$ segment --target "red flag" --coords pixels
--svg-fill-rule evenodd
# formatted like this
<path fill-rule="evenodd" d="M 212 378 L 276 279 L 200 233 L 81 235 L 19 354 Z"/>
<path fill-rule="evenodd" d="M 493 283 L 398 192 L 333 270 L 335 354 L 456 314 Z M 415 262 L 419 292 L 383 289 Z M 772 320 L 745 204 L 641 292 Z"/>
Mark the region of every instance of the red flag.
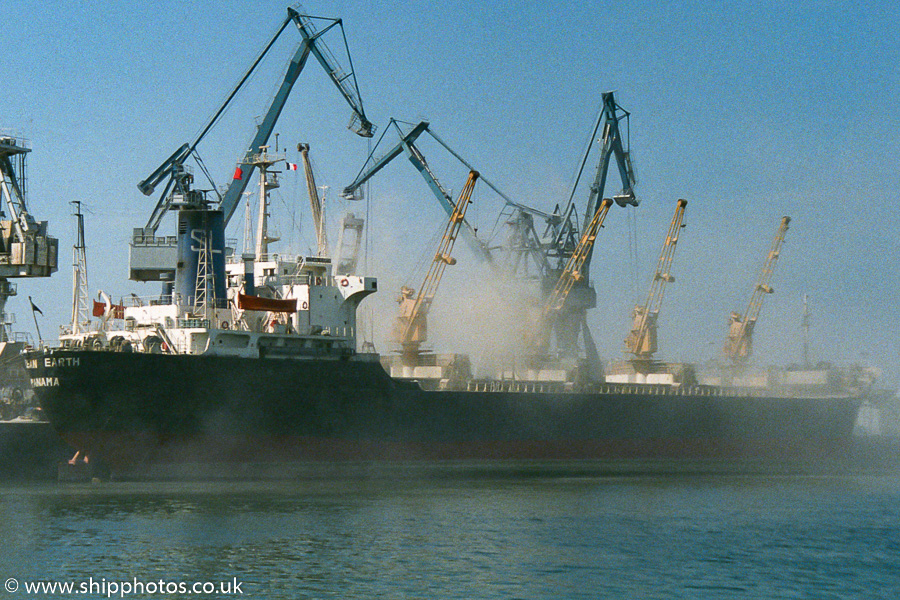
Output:
<path fill-rule="evenodd" d="M 97 317 L 102 317 L 106 313 L 107 305 L 103 302 L 99 302 L 94 299 L 93 304 L 92 316 Z M 111 318 L 116 319 L 124 319 L 124 305 L 111 304 Z"/>
<path fill-rule="evenodd" d="M 233 178 L 235 180 L 242 180 L 242 175 L 243 175 L 241 167 L 237 166 Z"/>

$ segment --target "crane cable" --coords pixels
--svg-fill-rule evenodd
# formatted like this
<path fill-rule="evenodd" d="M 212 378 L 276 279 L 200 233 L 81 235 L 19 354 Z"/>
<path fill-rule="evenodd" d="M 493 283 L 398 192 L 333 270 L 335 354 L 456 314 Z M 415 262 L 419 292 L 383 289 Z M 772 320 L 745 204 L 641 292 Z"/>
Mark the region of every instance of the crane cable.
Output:
<path fill-rule="evenodd" d="M 637 220 L 636 211 L 625 211 L 627 215 L 628 243 L 628 267 L 632 296 L 636 305 L 640 299 L 640 292 L 638 287 L 640 270 L 639 263 L 639 241 L 637 233 Z"/>

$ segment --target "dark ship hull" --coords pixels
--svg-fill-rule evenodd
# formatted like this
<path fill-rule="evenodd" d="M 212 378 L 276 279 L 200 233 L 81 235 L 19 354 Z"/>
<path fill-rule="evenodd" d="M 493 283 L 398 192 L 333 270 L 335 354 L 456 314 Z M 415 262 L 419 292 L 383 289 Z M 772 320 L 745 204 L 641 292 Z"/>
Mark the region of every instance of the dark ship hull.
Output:
<path fill-rule="evenodd" d="M 10 420 L 0 421 L 0 480 L 39 479 L 56 479 L 58 474 L 57 464 L 71 457 L 74 452 L 59 436 L 48 422 L 34 419 L 19 418 Z"/>
<path fill-rule="evenodd" d="M 23 479 L 48 479 L 57 477 L 57 462 L 68 459 L 74 453 L 60 438 L 40 413 L 34 400 L 25 368 L 25 361 L 21 354 L 23 343 L 3 341 L 0 345 L 0 480 Z"/>
<path fill-rule="evenodd" d="M 707 460 L 758 467 L 803 461 L 816 462 L 842 456 L 848 450 L 860 400 L 847 396 L 804 398 L 757 396 L 703 386 L 686 389 L 652 385 L 598 385 L 586 391 L 541 390 L 533 385 L 526 391 L 424 391 L 417 383 L 390 378 L 376 361 L 353 359 L 291 359 L 149 354 L 59 350 L 29 354 L 28 366 L 35 392 L 52 426 L 76 450 L 115 471 L 139 471 L 150 465 L 188 465 L 285 464 L 324 461 L 585 460 Z"/>

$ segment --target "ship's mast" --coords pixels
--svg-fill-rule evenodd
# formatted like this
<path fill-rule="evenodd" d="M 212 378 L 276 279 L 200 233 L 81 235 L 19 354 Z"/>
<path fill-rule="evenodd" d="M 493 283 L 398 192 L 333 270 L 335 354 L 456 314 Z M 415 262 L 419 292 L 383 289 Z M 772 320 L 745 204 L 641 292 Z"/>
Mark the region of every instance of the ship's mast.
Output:
<path fill-rule="evenodd" d="M 270 237 L 268 233 L 268 221 L 269 191 L 280 187 L 276 171 L 270 171 L 271 166 L 286 157 L 275 154 L 271 156 L 268 152 L 268 146 L 260 146 L 259 153 L 252 155 L 245 163 L 259 168 L 259 208 L 256 241 L 256 260 L 265 260 L 268 254 L 268 244 L 279 240 L 281 238 Z"/>
<path fill-rule="evenodd" d="M 73 249 L 73 288 L 72 321 L 71 326 L 73 335 L 87 331 L 90 326 L 88 279 L 86 261 L 86 248 L 84 230 L 84 224 L 80 201 L 72 201 L 71 204 L 75 207 L 76 231 L 76 239 Z"/>
<path fill-rule="evenodd" d="M 252 228 L 252 216 L 250 196 L 251 196 L 251 192 L 246 192 L 244 228 L 242 255 L 245 255 L 253 251 L 254 247 Z"/>

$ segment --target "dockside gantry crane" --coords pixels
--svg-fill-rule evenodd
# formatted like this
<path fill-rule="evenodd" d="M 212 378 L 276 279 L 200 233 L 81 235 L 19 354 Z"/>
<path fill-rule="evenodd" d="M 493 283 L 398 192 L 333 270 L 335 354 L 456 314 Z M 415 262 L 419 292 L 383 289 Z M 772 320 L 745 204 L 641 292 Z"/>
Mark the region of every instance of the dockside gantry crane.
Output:
<path fill-rule="evenodd" d="M 222 105 L 192 142 L 184 144 L 138 186 L 145 195 L 151 195 L 157 186 L 164 183 L 164 189 L 146 225 L 134 231 L 130 256 L 130 276 L 132 280 L 175 282 L 176 294 L 181 280 L 193 287 L 199 251 L 194 244 L 178 244 L 178 237 L 183 235 L 184 228 L 179 220 L 178 236 L 157 237 L 156 233 L 165 212 L 176 209 L 180 216 L 188 213 L 217 212 L 222 216 L 203 215 L 191 236 L 202 237 L 197 231 L 205 232 L 212 239 L 224 240 L 224 230 L 236 209 L 255 168 L 248 158 L 258 153 L 266 145 L 294 84 L 302 71 L 310 54 L 316 58 L 354 112 L 349 128 L 362 137 L 372 137 L 375 128 L 365 114 L 351 60 L 349 72 L 342 69 L 321 37 L 334 28 L 340 29 L 349 61 L 349 52 L 341 20 L 308 16 L 288 7 L 287 17 Z M 212 179 L 196 150 L 197 146 L 215 124 L 279 37 L 292 22 L 303 38 L 291 59 L 281 83 L 248 148 L 239 160 L 235 174 L 225 192 L 221 194 L 211 185 L 218 199 L 214 202 L 207 201 L 205 192 L 192 189 L 193 177 L 185 164 L 192 157 L 212 184 Z M 212 248 L 214 261 L 223 260 L 220 249 Z M 320 32 L 315 28 L 314 19 L 328 23 Z M 183 275 L 175 265 L 187 265 Z M 224 279 L 224 263 L 214 271 L 221 271 Z M 190 256 L 178 255 L 187 252 Z"/>
<path fill-rule="evenodd" d="M 358 199 L 361 186 L 399 155 L 405 154 L 411 163 L 422 176 L 435 197 L 448 216 L 455 214 L 456 205 L 449 191 L 443 186 L 422 152 L 415 143 L 420 136 L 426 132 L 460 160 L 471 172 L 476 170 L 437 137 L 430 128 L 430 124 L 425 121 L 420 122 L 404 133 L 401 129 L 398 121 L 392 118 L 370 153 L 365 163 L 354 181 L 343 189 L 341 196 L 350 199 Z M 460 224 L 460 229 L 464 232 L 466 240 L 477 257 L 489 264 L 494 264 L 494 259 L 488 245 L 478 237 L 474 228 L 464 219 Z M 374 153 L 384 139 L 384 135 L 391 129 L 396 131 L 399 137 L 398 143 L 378 159 L 374 159 Z M 484 183 L 502 195 L 490 182 L 482 178 Z"/>
<path fill-rule="evenodd" d="M 746 365 L 752 352 L 752 337 L 765 295 L 775 293 L 770 282 L 782 248 L 787 230 L 791 221 L 790 217 L 785 216 L 781 219 L 780 225 L 760 273 L 747 309 L 743 315 L 733 311 L 730 316 L 728 339 L 725 344 L 724 353 L 734 366 L 739 367 Z"/>
<path fill-rule="evenodd" d="M 621 125 L 630 118 L 630 114 L 619 106 L 612 92 L 602 93 L 602 107 L 592 134 L 592 140 L 596 140 L 600 147 L 600 155 L 586 205 L 581 233 L 571 230 L 569 215 L 573 214 L 575 197 L 581 176 L 588 161 L 594 144 L 589 145 L 584 155 L 567 203 L 561 212 L 558 207 L 555 213 L 564 217 L 557 237 L 550 242 L 557 260 L 556 266 L 544 275 L 544 288 L 549 289 L 560 280 L 576 249 L 567 246 L 568 240 L 574 239 L 583 240 L 585 235 L 590 232 L 591 223 L 606 202 L 606 187 L 611 161 L 615 160 L 623 188 L 611 198 L 621 207 L 640 205 L 634 191 L 636 180 L 626 133 Z M 579 268 L 580 277 L 571 287 L 562 304 L 554 313 L 552 328 L 555 332 L 557 351 L 561 357 L 576 357 L 580 332 L 589 367 L 592 372 L 599 373 L 599 359 L 590 329 L 587 322 L 587 311 L 596 306 L 596 295 L 590 280 L 590 266 L 594 247 L 593 242 L 587 247 Z"/>
<path fill-rule="evenodd" d="M 566 302 L 566 298 L 574 286 L 586 278 L 585 265 L 591 253 L 599 231 L 614 200 L 607 198 L 602 200 L 568 261 L 541 312 L 537 326 L 538 336 L 532 346 L 537 357 L 543 358 L 550 343 L 551 332 Z M 595 347 L 586 348 L 589 359 L 599 360 Z M 592 345 L 592 339 L 586 337 L 586 343 L 589 339 Z"/>
<path fill-rule="evenodd" d="M 0 194 L 3 198 L 3 203 L 0 207 L 0 355 L 5 347 L 5 342 L 10 342 L 10 331 L 11 319 L 4 310 L 8 298 L 17 294 L 17 286 L 8 279 L 17 278 L 46 277 L 58 270 L 58 240 L 48 235 L 46 221 L 36 221 L 26 207 L 27 183 L 26 157 L 31 150 L 26 145 L 26 141 L 2 134 L 0 138 Z"/>
<path fill-rule="evenodd" d="M 437 251 L 422 284 L 417 293 L 409 287 L 403 286 L 399 300 L 400 313 L 395 322 L 394 339 L 400 345 L 402 361 L 405 365 L 414 366 L 418 364 L 421 351 L 421 344 L 427 340 L 427 316 L 446 267 L 455 264 L 456 260 L 451 254 L 457 237 L 462 226 L 475 184 L 479 176 L 478 171 L 470 171 L 468 178 L 454 206 Z"/>
<path fill-rule="evenodd" d="M 683 219 L 687 203 L 685 199 L 679 199 L 676 204 L 676 209 L 660 254 L 647 299 L 643 305 L 635 306 L 632 316 L 633 320 L 632 328 L 625 340 L 626 351 L 634 355 L 634 361 L 648 364 L 657 350 L 657 321 L 667 284 L 676 280 L 670 272 L 681 229 L 684 228 Z"/>
<path fill-rule="evenodd" d="M 492 246 L 477 236 L 474 227 L 465 222 L 463 230 L 475 254 L 490 264 L 496 272 L 506 272 L 519 278 L 533 266 L 535 274 L 525 273 L 526 278 L 536 277 L 544 296 L 540 302 L 544 307 L 560 280 L 579 243 L 599 209 L 604 197 L 611 161 L 615 160 L 623 187 L 612 199 L 620 206 L 637 206 L 639 202 L 634 193 L 635 178 L 626 133 L 621 125 L 631 115 L 617 104 L 612 91 L 602 94 L 602 107 L 591 136 L 600 147 L 600 156 L 585 209 L 583 225 L 579 227 L 574 198 L 581 178 L 594 146 L 593 140 L 584 155 L 568 201 L 562 209 L 558 204 L 551 214 L 512 200 L 482 176 L 482 180 L 505 202 L 499 217 L 512 228 L 506 245 Z M 553 311 L 552 328 L 555 332 L 557 348 L 562 356 L 573 357 L 577 354 L 577 342 L 580 333 L 590 363 L 598 364 L 593 339 L 587 324 L 587 310 L 596 306 L 596 295 L 590 283 L 589 270 L 593 248 L 592 244 L 583 257 L 578 279 L 573 281 L 564 295 L 561 307 Z M 385 135 L 378 142 L 354 182 L 344 188 L 344 197 L 352 197 L 364 183 L 396 157 L 405 154 L 422 175 L 447 214 L 453 213 L 452 197 L 441 185 L 415 141 L 426 132 L 455 158 L 471 170 L 475 169 L 434 133 L 428 122 L 420 122 L 404 132 L 394 118 L 384 132 L 393 129 L 399 133 L 400 141 L 380 158 L 375 159 L 374 154 Z M 500 266 L 496 254 L 503 254 L 504 270 Z M 541 338 L 544 330 L 542 324 L 534 337 Z M 536 222 L 543 223 L 543 233 L 539 233 Z"/>

